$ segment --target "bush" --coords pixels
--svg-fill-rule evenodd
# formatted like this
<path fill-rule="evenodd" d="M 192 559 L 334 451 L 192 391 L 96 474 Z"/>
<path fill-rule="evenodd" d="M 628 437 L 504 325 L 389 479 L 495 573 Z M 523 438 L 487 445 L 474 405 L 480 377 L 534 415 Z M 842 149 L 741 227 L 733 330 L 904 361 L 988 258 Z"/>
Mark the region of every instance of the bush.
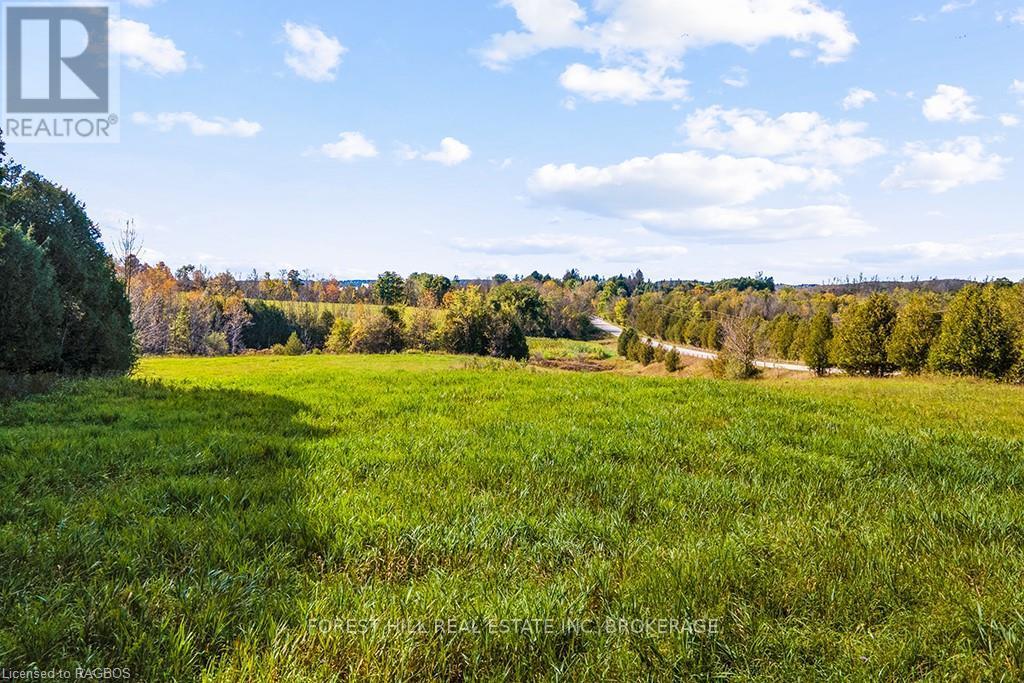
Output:
<path fill-rule="evenodd" d="M 0 227 L 0 334 L 0 371 L 25 372 L 51 371 L 59 367 L 61 350 L 60 337 L 60 324 L 63 312 L 55 284 L 55 274 L 42 249 L 27 235 L 18 228 Z"/>
<path fill-rule="evenodd" d="M 934 294 L 916 293 L 898 312 L 894 328 L 886 348 L 890 363 L 908 374 L 918 374 L 926 367 L 931 347 L 941 328 L 942 318 Z"/>
<path fill-rule="evenodd" d="M 285 355 L 295 356 L 302 355 L 306 352 L 306 348 L 300 339 L 297 333 L 293 332 L 288 339 L 284 346 Z"/>
<path fill-rule="evenodd" d="M 678 370 L 680 363 L 680 355 L 674 348 L 669 350 L 665 356 L 665 360 L 664 361 L 667 372 L 672 373 L 676 372 Z"/>
<path fill-rule="evenodd" d="M 438 335 L 441 346 L 446 352 L 458 354 L 489 355 L 488 333 L 491 320 L 491 310 L 486 303 L 478 287 L 470 286 L 463 289 L 450 291 L 444 298 L 445 311 Z"/>
<path fill-rule="evenodd" d="M 638 338 L 638 333 L 632 328 L 626 328 L 619 336 L 617 342 L 617 352 L 620 357 L 627 358 L 629 355 L 630 346 L 634 340 Z"/>
<path fill-rule="evenodd" d="M 415 312 L 405 329 L 406 345 L 409 348 L 422 351 L 432 351 L 436 346 L 437 330 L 433 313 L 422 309 Z"/>
<path fill-rule="evenodd" d="M 365 313 L 360 315 L 353 326 L 350 337 L 350 350 L 355 353 L 368 354 L 381 354 L 401 352 L 404 348 L 404 338 L 399 313 L 390 307 L 386 307 L 378 313 Z"/>
<path fill-rule="evenodd" d="M 325 344 L 324 350 L 328 353 L 335 354 L 340 354 L 348 352 L 350 348 L 352 329 L 353 331 L 353 324 L 350 320 L 340 317 L 335 319 Z"/>
<path fill-rule="evenodd" d="M 737 379 L 745 379 L 757 376 L 760 372 L 754 363 L 763 352 L 764 341 L 759 328 L 759 319 L 753 316 L 742 318 L 728 318 L 722 326 L 722 350 L 716 360 L 720 361 L 720 370 L 723 375 Z"/>
<path fill-rule="evenodd" d="M 489 332 L 489 354 L 494 357 L 518 360 L 526 360 L 529 356 L 529 350 L 526 337 L 516 317 L 508 313 L 497 312 L 493 314 Z"/>
<path fill-rule="evenodd" d="M 1013 329 L 1004 316 L 999 305 L 996 287 L 972 284 L 965 287 L 953 298 L 944 316 L 939 335 L 931 351 L 929 363 L 932 368 L 942 373 L 992 378 L 1001 378 L 1008 374 L 1016 360 L 1016 354 Z"/>
<path fill-rule="evenodd" d="M 842 312 L 834 341 L 834 362 L 848 373 L 858 375 L 883 376 L 892 372 L 896 368 L 889 359 L 887 348 L 896 320 L 896 311 L 890 296 L 877 292 L 864 301 L 851 304 Z"/>
<path fill-rule="evenodd" d="M 221 356 L 228 355 L 230 350 L 226 334 L 219 332 L 212 332 L 207 334 L 204 340 L 206 355 L 215 356 Z"/>

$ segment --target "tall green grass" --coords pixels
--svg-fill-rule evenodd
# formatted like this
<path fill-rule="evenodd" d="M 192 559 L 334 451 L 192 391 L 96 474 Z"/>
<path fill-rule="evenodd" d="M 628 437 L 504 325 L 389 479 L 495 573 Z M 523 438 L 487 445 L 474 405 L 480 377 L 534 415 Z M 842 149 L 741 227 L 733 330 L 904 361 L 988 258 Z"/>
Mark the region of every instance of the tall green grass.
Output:
<path fill-rule="evenodd" d="M 0 667 L 129 666 L 138 680 L 321 680 L 530 679 L 613 680 L 713 678 L 781 680 L 1020 679 L 1024 674 L 1024 392 L 1008 387 L 960 381 L 834 379 L 751 384 L 549 372 L 501 362 L 477 368 L 445 355 L 146 359 L 136 379 L 74 382 L 48 395 L 0 406 Z M 527 619 L 718 619 L 717 634 L 546 631 L 495 633 L 433 628 L 434 620 L 457 619 L 463 625 Z M 381 619 L 378 629 L 321 628 L 345 619 Z"/>

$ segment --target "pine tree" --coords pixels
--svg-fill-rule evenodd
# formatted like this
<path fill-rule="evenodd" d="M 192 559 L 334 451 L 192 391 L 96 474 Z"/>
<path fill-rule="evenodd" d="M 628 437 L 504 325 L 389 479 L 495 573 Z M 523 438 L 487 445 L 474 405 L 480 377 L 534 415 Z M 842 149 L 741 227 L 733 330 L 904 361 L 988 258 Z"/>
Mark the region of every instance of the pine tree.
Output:
<path fill-rule="evenodd" d="M 820 376 L 827 374 L 831 364 L 829 351 L 833 335 L 833 327 L 831 313 L 823 309 L 818 312 L 811 321 L 804 349 L 804 361 L 810 369 Z"/>

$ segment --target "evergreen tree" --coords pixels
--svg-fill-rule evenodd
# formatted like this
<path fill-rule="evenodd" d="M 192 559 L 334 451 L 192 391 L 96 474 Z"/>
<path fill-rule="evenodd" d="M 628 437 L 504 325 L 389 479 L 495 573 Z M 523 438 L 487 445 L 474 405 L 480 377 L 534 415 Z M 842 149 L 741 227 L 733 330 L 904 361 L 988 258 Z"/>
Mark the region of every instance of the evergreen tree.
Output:
<path fill-rule="evenodd" d="M 896 320 L 896 310 L 889 295 L 877 292 L 864 301 L 851 304 L 841 313 L 840 320 L 835 336 L 833 361 L 841 368 L 851 374 L 883 376 L 892 372 L 896 368 L 889 360 L 887 348 Z"/>
<path fill-rule="evenodd" d="M 944 315 L 939 335 L 931 351 L 929 363 L 932 368 L 942 373 L 992 378 L 1003 378 L 1015 363 L 1014 333 L 1012 327 L 1005 317 L 1000 307 L 996 288 L 991 285 L 984 287 L 972 283 L 960 290 L 950 303 Z"/>
<path fill-rule="evenodd" d="M 10 372 L 50 371 L 59 369 L 61 348 L 60 327 L 63 312 L 55 284 L 55 274 L 41 247 L 19 228 L 0 226 L 0 324 L 0 370 Z"/>
<path fill-rule="evenodd" d="M 823 376 L 828 373 L 831 363 L 829 352 L 833 336 L 833 326 L 831 313 L 827 310 L 823 309 L 816 313 L 810 324 L 804 346 L 804 353 L 803 358 L 806 365 L 819 376 Z"/>
<path fill-rule="evenodd" d="M 941 328 L 942 318 L 934 295 L 916 292 L 898 312 L 892 335 L 886 347 L 889 360 L 892 364 L 908 374 L 918 374 L 926 367 L 931 347 Z"/>
<path fill-rule="evenodd" d="M 54 282 L 61 304 L 62 314 L 57 324 L 60 353 L 56 369 L 67 372 L 127 372 L 134 364 L 135 356 L 129 303 L 122 283 L 117 279 L 112 259 L 101 244 L 99 230 L 86 214 L 84 207 L 74 196 L 34 173 L 21 171 L 20 167 L 4 166 L 0 174 L 5 202 L 0 203 L 0 224 L 18 226 L 41 247 L 54 273 Z"/>

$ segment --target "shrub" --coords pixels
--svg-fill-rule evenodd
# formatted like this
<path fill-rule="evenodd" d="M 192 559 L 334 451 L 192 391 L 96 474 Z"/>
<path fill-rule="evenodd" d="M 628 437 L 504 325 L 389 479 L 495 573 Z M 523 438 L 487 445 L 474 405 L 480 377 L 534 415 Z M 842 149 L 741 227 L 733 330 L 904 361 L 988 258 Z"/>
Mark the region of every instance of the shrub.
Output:
<path fill-rule="evenodd" d="M 207 334 L 204 340 L 206 355 L 215 356 L 222 356 L 227 355 L 230 351 L 226 333 L 220 332 L 212 332 Z"/>
<path fill-rule="evenodd" d="M 494 357 L 518 360 L 526 360 L 529 356 L 529 350 L 526 337 L 516 317 L 510 314 L 502 312 L 497 312 L 493 314 L 489 331 L 489 354 Z"/>
<path fill-rule="evenodd" d="M 470 286 L 463 289 L 450 291 L 444 298 L 445 311 L 438 335 L 442 349 L 450 353 L 480 355 L 489 355 L 488 333 L 491 320 L 491 310 L 487 305 L 478 287 Z"/>
<path fill-rule="evenodd" d="M 283 346 L 285 355 L 294 356 L 302 355 L 306 352 L 306 348 L 298 336 L 297 332 L 292 332 L 287 341 Z"/>
<path fill-rule="evenodd" d="M 617 342 L 617 352 L 620 357 L 628 358 L 630 345 L 638 336 L 637 332 L 632 328 L 627 328 L 619 335 Z"/>
<path fill-rule="evenodd" d="M 944 316 L 939 335 L 934 344 L 929 359 L 930 366 L 939 372 L 990 378 L 1001 378 L 1008 374 L 1016 360 L 1013 330 L 1003 314 L 999 304 L 997 290 L 992 285 L 985 287 L 973 284 L 963 288 L 951 301 Z"/>
<path fill-rule="evenodd" d="M 757 376 L 759 371 L 755 364 L 758 356 L 762 354 L 764 343 L 759 331 L 759 319 L 753 316 L 748 316 L 743 318 L 729 318 L 722 326 L 722 350 L 717 359 L 720 373 L 730 378 L 745 379 Z"/>
<path fill-rule="evenodd" d="M 424 351 L 435 350 L 437 330 L 434 317 L 431 311 L 421 309 L 414 313 L 405 330 L 406 344 L 408 348 Z"/>
<path fill-rule="evenodd" d="M 337 317 L 334 321 L 325 344 L 324 350 L 328 353 L 335 354 L 340 354 L 348 352 L 350 347 L 353 324 L 350 320 L 342 317 Z"/>
<path fill-rule="evenodd" d="M 356 353 L 369 354 L 380 354 L 401 352 L 404 348 L 404 340 L 402 327 L 399 314 L 396 310 L 386 306 L 380 313 L 365 313 L 360 315 L 353 326 L 350 337 L 350 350 Z"/>
<path fill-rule="evenodd" d="M 27 235 L 18 228 L 0 227 L 0 334 L 0 371 L 17 372 L 35 372 L 53 370 L 59 367 L 61 349 L 60 340 L 60 324 L 63 312 L 55 284 L 55 274 L 42 249 Z"/>
<path fill-rule="evenodd" d="M 830 348 L 833 336 L 833 327 L 831 314 L 828 310 L 822 309 L 815 314 L 807 330 L 803 353 L 803 359 L 806 365 L 819 376 L 824 376 L 831 367 Z"/>
<path fill-rule="evenodd" d="M 676 372 L 678 370 L 680 362 L 680 355 L 674 348 L 669 350 L 665 356 L 665 360 L 664 361 L 667 372 L 672 373 Z"/>
<path fill-rule="evenodd" d="M 895 326 L 886 348 L 890 363 L 908 374 L 918 374 L 926 367 L 931 347 L 941 328 L 942 318 L 934 294 L 917 293 L 898 311 Z"/>
<path fill-rule="evenodd" d="M 890 296 L 877 292 L 864 301 L 851 304 L 842 312 L 835 336 L 834 347 L 834 362 L 841 368 L 851 374 L 883 376 L 892 372 L 896 368 L 889 360 L 887 348 L 896 320 L 896 311 Z"/>

